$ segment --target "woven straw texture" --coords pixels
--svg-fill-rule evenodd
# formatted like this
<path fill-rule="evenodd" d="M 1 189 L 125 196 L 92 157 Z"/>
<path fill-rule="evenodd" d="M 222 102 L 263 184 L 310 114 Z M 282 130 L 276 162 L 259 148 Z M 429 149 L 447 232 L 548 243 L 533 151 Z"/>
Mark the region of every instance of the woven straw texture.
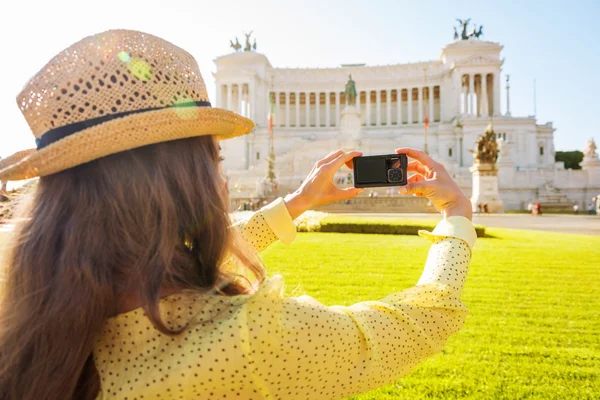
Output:
<path fill-rule="evenodd" d="M 208 100 L 206 88 L 195 59 L 184 50 L 160 38 L 137 31 L 113 30 L 85 38 L 59 53 L 29 81 L 17 98 L 18 104 L 34 135 L 38 139 L 48 130 L 113 114 L 156 108 L 161 110 L 147 111 L 112 120 L 86 129 L 55 142 L 8 166 L 0 167 L 0 180 L 16 180 L 51 174 L 107 155 L 150 144 L 194 136 L 212 134 L 224 139 L 245 134 L 254 129 L 254 123 L 248 119 L 229 111 L 207 107 L 174 107 L 181 104 Z"/>
<path fill-rule="evenodd" d="M 26 149 L 28 150 L 23 150 L 13 154 L 7 157 L 0 159 L 0 171 L 8 166 L 16 163 L 27 157 L 32 154 L 36 150 L 34 149 Z"/>

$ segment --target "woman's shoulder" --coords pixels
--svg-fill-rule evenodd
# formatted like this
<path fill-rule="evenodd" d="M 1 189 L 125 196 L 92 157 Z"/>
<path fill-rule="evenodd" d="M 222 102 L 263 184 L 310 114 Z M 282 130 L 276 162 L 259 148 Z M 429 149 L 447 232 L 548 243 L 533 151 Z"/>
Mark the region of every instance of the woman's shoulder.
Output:
<path fill-rule="evenodd" d="M 228 296 L 211 293 L 203 293 L 192 291 L 184 291 L 162 298 L 159 303 L 160 316 L 169 330 L 180 330 L 190 325 L 203 324 L 216 319 L 221 319 L 223 315 L 231 314 L 246 304 L 264 301 L 271 301 L 283 298 L 284 283 L 282 276 L 276 275 L 267 279 L 260 284 L 255 293 L 242 295 Z M 107 319 L 104 331 L 113 334 L 123 333 L 128 335 L 132 329 L 138 333 L 153 326 L 143 306 L 135 309 Z"/>

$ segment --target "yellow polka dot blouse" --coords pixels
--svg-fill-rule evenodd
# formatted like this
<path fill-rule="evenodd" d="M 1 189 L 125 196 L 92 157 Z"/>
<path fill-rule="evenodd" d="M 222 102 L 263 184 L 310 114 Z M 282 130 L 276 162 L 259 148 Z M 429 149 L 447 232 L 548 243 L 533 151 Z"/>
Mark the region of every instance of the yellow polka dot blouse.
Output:
<path fill-rule="evenodd" d="M 410 371 L 423 360 L 442 349 L 448 337 L 459 330 L 464 322 L 467 309 L 460 299 L 476 235 L 470 221 L 462 217 L 451 217 L 440 222 L 433 232 L 419 232 L 433 242 L 421 277 L 416 286 L 377 301 L 362 302 L 348 307 L 327 307 L 310 297 L 288 298 L 282 296 L 283 280 L 280 275 L 267 279 L 255 294 L 229 297 L 205 294 L 183 293 L 161 299 L 161 312 L 170 328 L 189 327 L 177 337 L 166 336 L 155 330 L 141 308 L 107 319 L 103 334 L 94 348 L 94 359 L 101 378 L 101 392 L 97 399 L 255 399 L 342 399 L 393 382 Z M 296 231 L 283 201 L 279 199 L 255 214 L 241 228 L 246 239 L 260 251 L 278 239 L 287 244 L 293 241 Z"/>

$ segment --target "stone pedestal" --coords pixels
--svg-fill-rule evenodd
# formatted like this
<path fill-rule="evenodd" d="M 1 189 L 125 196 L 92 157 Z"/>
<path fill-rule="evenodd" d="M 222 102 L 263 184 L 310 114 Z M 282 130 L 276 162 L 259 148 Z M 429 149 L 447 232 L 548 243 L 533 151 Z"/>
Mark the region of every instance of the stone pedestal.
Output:
<path fill-rule="evenodd" d="M 471 200 L 474 212 L 478 212 L 479 210 L 478 206 L 481 205 L 483 210 L 483 206 L 487 204 L 487 211 L 491 213 L 504 213 L 504 207 L 503 202 L 499 194 L 498 183 L 498 171 L 495 165 L 491 164 L 476 164 L 469 169 L 472 173 L 473 182 L 472 189 L 472 195 Z"/>
<path fill-rule="evenodd" d="M 348 105 L 341 111 L 340 122 L 340 135 L 344 137 L 344 138 L 357 140 L 360 138 L 361 128 L 361 120 L 360 111 L 356 107 L 352 105 Z"/>
<path fill-rule="evenodd" d="M 360 139 L 362 126 L 360 112 L 354 105 L 348 105 L 341 111 L 340 118 L 340 123 L 339 146 L 346 151 L 351 150 L 357 150 L 360 146 Z"/>
<path fill-rule="evenodd" d="M 582 170 L 586 171 L 587 176 L 588 180 L 587 185 L 590 188 L 600 188 L 600 158 L 596 151 L 597 148 L 592 138 L 588 143 L 587 147 L 584 151 L 584 157 L 581 163 Z"/>

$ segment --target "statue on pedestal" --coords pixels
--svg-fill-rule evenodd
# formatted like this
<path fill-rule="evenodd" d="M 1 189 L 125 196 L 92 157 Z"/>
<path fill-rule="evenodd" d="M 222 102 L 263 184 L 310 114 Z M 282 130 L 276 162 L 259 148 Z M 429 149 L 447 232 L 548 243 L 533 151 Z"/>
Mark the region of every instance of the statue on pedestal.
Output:
<path fill-rule="evenodd" d="M 254 31 L 250 31 L 250 33 L 244 33 L 245 37 L 246 37 L 246 41 L 244 49 L 244 51 L 249 52 L 247 51 L 252 51 L 252 46 L 250 42 L 250 38 L 253 32 Z"/>
<path fill-rule="evenodd" d="M 588 142 L 585 149 L 583 151 L 584 156 L 581 165 L 582 169 L 589 170 L 594 170 L 594 176 L 598 175 L 598 177 L 593 179 L 600 179 L 600 160 L 599 156 L 597 152 L 597 147 L 595 142 L 592 137 Z"/>
<path fill-rule="evenodd" d="M 469 150 L 475 154 L 474 158 L 476 164 L 489 164 L 494 165 L 498 158 L 499 150 L 498 145 L 496 139 L 496 135 L 491 124 L 487 128 L 483 135 L 478 138 L 476 142 L 477 151 Z"/>
<path fill-rule="evenodd" d="M 481 25 L 478 30 L 475 23 L 471 33 L 467 33 L 468 26 L 471 19 L 470 18 L 465 20 L 457 19 L 460 26 L 461 31 L 460 38 L 462 40 L 477 39 L 484 34 L 482 33 L 483 26 Z M 459 36 L 457 29 L 454 26 L 454 39 L 457 40 Z"/>
<path fill-rule="evenodd" d="M 351 75 L 349 75 L 349 79 L 345 87 L 345 92 L 346 104 L 348 105 L 352 105 L 352 106 L 356 104 L 356 101 L 357 93 L 355 85 L 355 81 L 353 80 Z"/>
<path fill-rule="evenodd" d="M 584 160 L 598 160 L 599 157 L 596 151 L 597 147 L 595 142 L 593 138 L 590 138 L 583 152 L 584 156 Z"/>
<path fill-rule="evenodd" d="M 490 124 L 485 131 L 482 136 L 477 139 L 476 144 L 476 150 L 470 150 L 474 155 L 474 164 L 470 169 L 473 179 L 471 203 L 472 202 L 474 212 L 478 210 L 480 206 L 492 213 L 502 213 L 504 209 L 503 201 L 499 194 L 498 179 L 498 170 L 496 163 L 498 158 L 499 150 L 495 132 Z"/>
<path fill-rule="evenodd" d="M 241 48 L 242 47 L 237 37 L 234 39 L 236 40 L 235 45 L 231 39 L 230 42 L 230 47 L 234 49 L 237 53 Z"/>
<path fill-rule="evenodd" d="M 356 102 L 357 92 L 355 82 L 349 74 L 349 79 L 345 86 L 345 93 L 346 105 L 341 112 L 340 119 L 340 134 L 345 142 L 340 144 L 341 147 L 346 148 L 352 148 L 358 145 L 357 140 L 359 140 L 361 133 L 361 120 L 360 111 L 356 106 Z"/>

